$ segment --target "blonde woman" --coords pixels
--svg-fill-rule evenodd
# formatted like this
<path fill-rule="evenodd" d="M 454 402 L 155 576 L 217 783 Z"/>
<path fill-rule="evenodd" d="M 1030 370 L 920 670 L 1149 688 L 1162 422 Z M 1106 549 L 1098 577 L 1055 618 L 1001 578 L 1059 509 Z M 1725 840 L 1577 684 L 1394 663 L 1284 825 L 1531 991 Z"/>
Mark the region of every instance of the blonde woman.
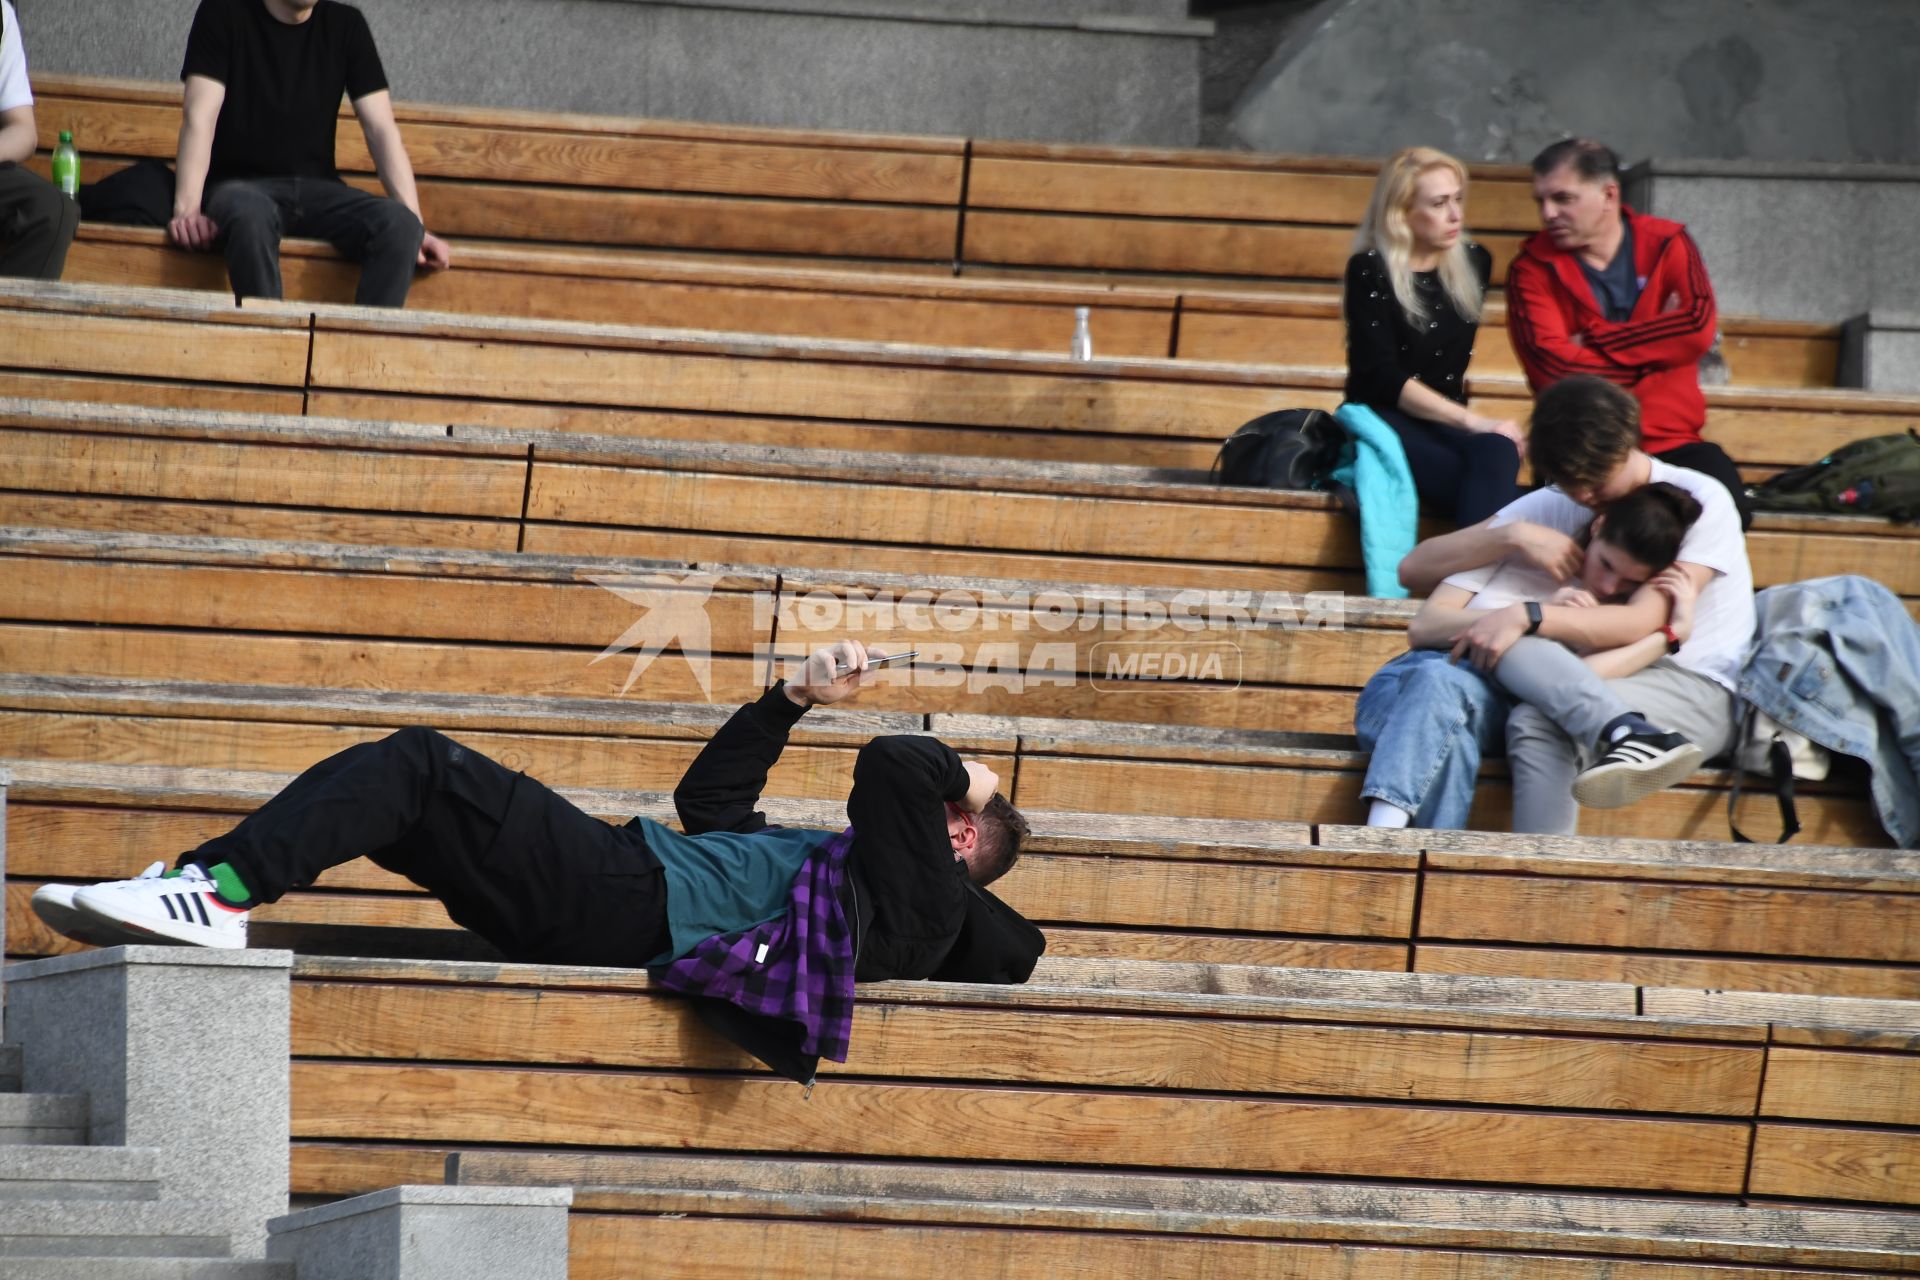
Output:
<path fill-rule="evenodd" d="M 1514 423 L 1476 415 L 1467 406 L 1465 380 L 1491 270 L 1490 253 L 1465 238 L 1464 213 L 1468 179 L 1462 163 L 1437 150 L 1415 146 L 1392 156 L 1378 177 L 1366 217 L 1357 230 L 1345 277 L 1344 307 L 1348 353 L 1347 402 L 1369 407 L 1397 433 L 1403 447 L 1424 509 L 1451 517 L 1459 528 L 1477 524 L 1514 499 L 1523 435 Z"/>

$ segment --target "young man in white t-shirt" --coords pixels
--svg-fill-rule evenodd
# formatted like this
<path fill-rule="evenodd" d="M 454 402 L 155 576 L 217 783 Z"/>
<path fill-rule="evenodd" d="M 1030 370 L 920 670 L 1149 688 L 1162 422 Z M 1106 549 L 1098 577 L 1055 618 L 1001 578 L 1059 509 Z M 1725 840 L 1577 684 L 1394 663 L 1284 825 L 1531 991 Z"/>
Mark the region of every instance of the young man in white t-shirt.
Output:
<path fill-rule="evenodd" d="M 0 0 L 0 276 L 58 280 L 79 220 L 78 203 L 23 166 L 37 149 L 37 129 L 23 46 L 16 14 L 8 0 Z"/>
<path fill-rule="evenodd" d="M 1455 575 L 1467 575 L 1512 558 L 1565 583 L 1578 569 L 1582 556 L 1575 536 L 1597 512 L 1651 481 L 1667 481 L 1693 494 L 1703 510 L 1683 541 L 1676 565 L 1691 581 L 1698 594 L 1691 636 L 1654 664 L 1619 679 L 1568 685 L 1558 705 L 1518 705 L 1506 721 L 1505 737 L 1514 790 L 1514 831 L 1572 835 L 1579 819 L 1576 796 L 1597 806 L 1626 803 L 1667 782 L 1679 735 L 1709 759 L 1731 748 L 1738 720 L 1734 684 L 1755 627 L 1751 570 L 1732 497 L 1718 480 L 1653 459 L 1638 447 L 1638 402 L 1609 382 L 1581 376 L 1553 385 L 1535 406 L 1529 443 L 1532 472 L 1546 487 L 1524 496 L 1481 524 L 1421 544 L 1401 562 L 1400 581 L 1421 596 Z M 1535 634 L 1591 653 L 1640 642 L 1668 624 L 1669 597 L 1648 585 L 1622 604 L 1591 606 L 1510 604 L 1460 619 L 1455 651 L 1493 672 L 1520 638 Z"/>

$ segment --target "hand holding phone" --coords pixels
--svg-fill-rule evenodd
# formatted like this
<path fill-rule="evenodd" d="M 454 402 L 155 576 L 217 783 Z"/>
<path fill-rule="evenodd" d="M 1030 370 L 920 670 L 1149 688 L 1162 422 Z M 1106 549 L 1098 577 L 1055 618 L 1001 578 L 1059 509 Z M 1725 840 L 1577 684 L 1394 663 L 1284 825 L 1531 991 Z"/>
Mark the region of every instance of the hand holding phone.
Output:
<path fill-rule="evenodd" d="M 896 654 L 888 654 L 868 651 L 866 669 L 873 670 L 900 664 L 910 663 L 918 657 L 917 650 L 911 650 Z M 847 664 L 836 662 L 835 667 L 836 678 L 850 673 L 854 668 Z"/>

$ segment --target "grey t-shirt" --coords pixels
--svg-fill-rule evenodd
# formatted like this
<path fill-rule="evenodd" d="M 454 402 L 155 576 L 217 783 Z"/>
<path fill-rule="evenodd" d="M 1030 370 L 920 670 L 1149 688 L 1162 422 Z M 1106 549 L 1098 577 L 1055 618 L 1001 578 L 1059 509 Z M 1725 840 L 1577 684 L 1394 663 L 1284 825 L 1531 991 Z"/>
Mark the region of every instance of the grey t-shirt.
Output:
<path fill-rule="evenodd" d="M 1634 237 L 1631 224 L 1623 220 L 1623 238 L 1612 260 L 1602 269 L 1595 269 L 1581 259 L 1581 267 L 1588 280 L 1598 306 L 1609 322 L 1624 322 L 1630 318 L 1645 283 L 1636 272 Z"/>

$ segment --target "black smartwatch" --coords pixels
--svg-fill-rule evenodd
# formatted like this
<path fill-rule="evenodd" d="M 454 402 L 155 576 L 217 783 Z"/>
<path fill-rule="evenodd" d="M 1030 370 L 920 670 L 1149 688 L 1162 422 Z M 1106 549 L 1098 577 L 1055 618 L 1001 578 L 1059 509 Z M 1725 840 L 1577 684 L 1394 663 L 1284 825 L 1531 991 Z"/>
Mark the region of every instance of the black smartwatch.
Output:
<path fill-rule="evenodd" d="M 1529 622 L 1525 635 L 1532 635 L 1538 632 L 1543 622 L 1543 613 L 1541 604 L 1536 601 L 1527 601 L 1524 606 Z"/>

